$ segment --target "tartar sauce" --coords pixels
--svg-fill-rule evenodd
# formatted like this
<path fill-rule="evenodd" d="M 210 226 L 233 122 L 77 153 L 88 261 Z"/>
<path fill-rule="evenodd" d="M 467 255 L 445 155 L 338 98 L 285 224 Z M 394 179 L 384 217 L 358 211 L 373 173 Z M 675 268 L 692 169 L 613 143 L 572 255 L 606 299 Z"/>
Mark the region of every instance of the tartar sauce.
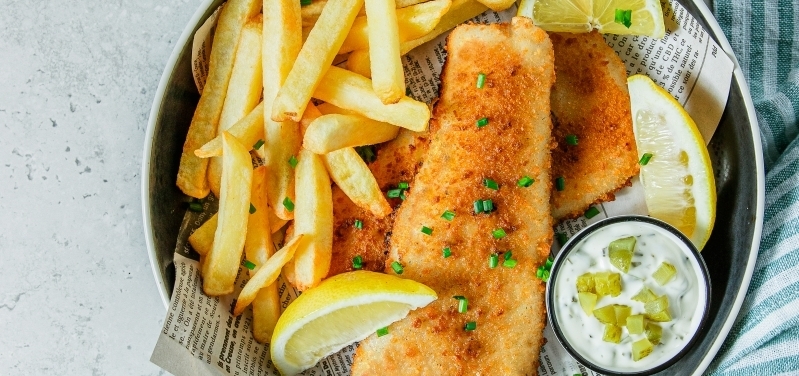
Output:
<path fill-rule="evenodd" d="M 554 282 L 553 302 L 555 317 L 563 335 L 571 346 L 586 359 L 599 366 L 613 371 L 624 372 L 642 371 L 659 366 L 679 353 L 698 329 L 704 314 L 707 290 L 701 267 L 691 254 L 689 249 L 673 234 L 657 226 L 645 222 L 626 221 L 608 225 L 589 235 L 574 247 L 566 259 L 561 260 Z M 608 271 L 621 274 L 622 292 L 618 297 L 604 296 L 597 301 L 595 309 L 611 304 L 622 304 L 632 307 L 632 315 L 644 313 L 644 304 L 631 299 L 645 286 L 659 296 L 665 294 L 668 298 L 672 321 L 655 323 L 662 327 L 662 338 L 651 354 L 637 361 L 632 358 L 632 342 L 646 338 L 645 334 L 630 334 L 624 326 L 622 333 L 621 342 L 617 344 L 603 341 L 604 325 L 593 316 L 588 316 L 578 302 L 576 284 L 577 277 L 587 272 Z M 629 272 L 625 274 L 612 265 L 607 254 L 609 242 L 629 236 L 636 237 L 636 244 Z M 651 276 L 664 261 L 676 267 L 678 274 L 662 287 Z"/>

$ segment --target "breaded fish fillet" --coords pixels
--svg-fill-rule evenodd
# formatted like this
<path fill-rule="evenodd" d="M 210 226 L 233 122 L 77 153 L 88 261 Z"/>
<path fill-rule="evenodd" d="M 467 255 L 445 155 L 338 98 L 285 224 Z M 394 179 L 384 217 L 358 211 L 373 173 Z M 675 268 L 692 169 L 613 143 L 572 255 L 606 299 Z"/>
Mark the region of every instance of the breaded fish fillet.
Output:
<path fill-rule="evenodd" d="M 363 258 L 363 270 L 382 271 L 388 252 L 388 241 L 394 221 L 394 213 L 383 218 L 376 218 L 370 211 L 362 209 L 353 203 L 341 189 L 333 187 L 334 224 L 332 261 L 328 277 L 352 270 L 353 258 L 359 255 Z M 429 141 L 429 132 L 414 132 L 402 128 L 397 138 L 378 147 L 376 160 L 369 167 L 382 191 L 395 188 L 399 182 L 411 182 L 416 174 L 426 153 Z M 399 206 L 402 200 L 388 198 L 389 202 L 394 209 Z M 356 219 L 363 222 L 363 229 L 356 229 L 354 225 Z"/>
<path fill-rule="evenodd" d="M 582 215 L 591 204 L 615 199 L 613 193 L 628 184 L 631 178 L 638 174 L 637 152 L 633 131 L 629 95 L 626 82 L 627 74 L 623 63 L 614 50 L 609 47 L 598 32 L 577 34 L 563 33 L 549 33 L 555 52 L 555 68 L 557 79 L 551 95 L 551 102 L 554 126 L 553 137 L 558 146 L 553 152 L 552 179 L 563 177 L 565 188 L 561 191 L 554 190 L 552 196 L 552 214 L 556 221 Z M 578 145 L 570 145 L 566 139 L 570 135 L 576 136 Z"/>
<path fill-rule="evenodd" d="M 352 369 L 352 375 L 531 375 L 536 373 L 545 322 L 544 285 L 535 276 L 536 268 L 547 260 L 552 238 L 552 219 L 550 215 L 550 168 L 551 128 L 549 98 L 554 78 L 553 51 L 547 34 L 525 18 L 515 18 L 508 24 L 469 24 L 458 27 L 449 36 L 447 48 L 449 54 L 442 76 L 441 97 L 434 110 L 433 124 L 439 127 L 432 138 L 427 156 L 395 220 L 385 272 L 397 275 L 390 266 L 395 260 L 405 268 L 400 276 L 424 283 L 438 292 L 437 300 L 389 327 L 389 334 L 381 337 L 373 335 L 359 344 Z M 495 207 L 494 212 L 473 214 L 473 201 L 491 198 Z M 468 312 L 459 314 L 456 294 L 468 298 Z M 517 180 L 524 176 L 534 177 L 535 183 L 526 188 L 516 186 Z M 503 254 L 512 251 L 509 259 L 519 261 L 513 268 L 502 266 Z M 489 269 L 489 256 L 499 252 L 499 267 Z M 474 85 L 480 72 L 486 74 L 486 84 L 481 90 Z M 500 185 L 497 191 L 484 186 L 484 179 L 491 179 Z M 446 209 L 456 213 L 452 221 L 441 218 Z M 482 118 L 488 118 L 488 124 L 482 127 L 475 125 Z M 467 331 L 463 326 L 473 321 L 477 328 Z M 452 256 L 442 257 L 443 248 L 450 248 Z M 422 232 L 424 226 L 432 230 L 430 236 Z"/>

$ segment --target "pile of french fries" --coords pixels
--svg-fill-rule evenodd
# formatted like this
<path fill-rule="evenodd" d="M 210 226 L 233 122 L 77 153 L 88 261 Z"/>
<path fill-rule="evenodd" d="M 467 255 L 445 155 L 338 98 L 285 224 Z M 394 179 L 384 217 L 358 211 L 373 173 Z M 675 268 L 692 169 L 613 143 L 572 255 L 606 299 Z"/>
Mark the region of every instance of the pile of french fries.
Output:
<path fill-rule="evenodd" d="M 357 205 L 381 218 L 393 212 L 372 173 L 353 147 L 383 143 L 396 137 L 400 127 L 415 131 L 426 131 L 431 114 L 429 106 L 406 96 L 401 55 L 489 9 L 505 9 L 513 3 L 508 0 L 428 0 L 317 0 L 303 7 L 300 0 L 229 0 L 222 8 L 213 40 L 207 82 L 191 122 L 181 158 L 176 185 L 187 195 L 201 199 L 211 192 L 219 198 L 219 211 L 191 235 L 188 241 L 200 255 L 204 292 L 211 296 L 231 294 L 241 265 L 249 269 L 250 278 L 237 299 L 234 314 L 240 314 L 251 304 L 253 308 L 255 338 L 260 342 L 268 342 L 281 311 L 276 281 L 281 274 L 300 291 L 315 287 L 327 274 L 331 263 L 333 222 L 331 179 Z M 285 245 L 274 253 L 272 236 L 285 227 Z M 332 64 L 347 60 L 345 70 Z M 263 161 L 263 166 L 254 167 L 253 159 Z"/>

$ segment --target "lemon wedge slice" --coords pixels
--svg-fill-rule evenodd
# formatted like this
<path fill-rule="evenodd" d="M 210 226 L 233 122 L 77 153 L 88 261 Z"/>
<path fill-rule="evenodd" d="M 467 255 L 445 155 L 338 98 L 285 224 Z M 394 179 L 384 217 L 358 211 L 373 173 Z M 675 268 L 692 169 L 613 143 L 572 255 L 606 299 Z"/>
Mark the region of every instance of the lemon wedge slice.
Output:
<path fill-rule="evenodd" d="M 577 33 L 588 32 L 595 29 L 602 33 L 651 36 L 659 39 L 665 37 L 665 27 L 661 5 L 659 0 L 522 0 L 516 15 L 531 18 L 536 25 L 548 31 Z"/>
<path fill-rule="evenodd" d="M 405 317 L 411 310 L 426 306 L 437 298 L 436 293 L 428 287 L 415 281 L 384 274 L 367 271 L 356 271 L 337 275 L 325 280 L 316 287 L 307 290 L 288 306 L 277 322 L 270 346 L 272 361 L 282 375 L 293 375 L 313 366 L 325 357 L 334 353 L 350 344 L 364 339 L 378 330 Z"/>
<path fill-rule="evenodd" d="M 647 154 L 652 157 L 640 168 L 640 178 L 644 187 L 646 203 L 651 216 L 664 221 L 677 228 L 693 242 L 697 249 L 701 251 L 708 239 L 714 224 L 716 209 L 716 191 L 712 167 L 706 145 L 695 123 L 684 109 L 670 94 L 644 75 L 635 75 L 628 78 L 628 86 L 630 95 L 634 132 L 640 158 Z"/>

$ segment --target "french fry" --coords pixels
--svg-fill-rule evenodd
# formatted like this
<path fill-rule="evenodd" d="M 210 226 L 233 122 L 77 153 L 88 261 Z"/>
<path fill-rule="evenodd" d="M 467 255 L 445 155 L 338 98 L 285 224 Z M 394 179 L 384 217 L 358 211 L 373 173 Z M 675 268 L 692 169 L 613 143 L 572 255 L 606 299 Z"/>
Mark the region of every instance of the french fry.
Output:
<path fill-rule="evenodd" d="M 325 102 L 317 106 L 316 107 L 319 113 L 317 117 L 322 115 L 333 114 L 357 114 L 356 112 L 348 110 L 343 109 L 334 105 Z"/>
<path fill-rule="evenodd" d="M 229 133 L 223 131 L 223 167 L 218 216 L 218 222 L 211 251 L 207 254 L 203 267 L 203 291 L 210 296 L 220 296 L 233 292 L 235 280 L 241 260 L 247 230 L 253 169 L 250 156 L 246 148 Z"/>
<path fill-rule="evenodd" d="M 264 139 L 264 105 L 258 104 L 242 119 L 237 122 L 226 131 L 238 139 L 245 147 L 249 146 L 252 148 L 260 141 Z M 195 155 L 201 158 L 217 157 L 222 155 L 222 149 L 221 134 L 198 149 L 194 151 Z"/>
<path fill-rule="evenodd" d="M 337 150 L 326 154 L 322 156 L 331 178 L 342 191 L 358 206 L 369 211 L 377 218 L 382 218 L 390 214 L 392 210 L 370 169 L 354 149 L 350 147 Z"/>
<path fill-rule="evenodd" d="M 259 15 L 248 21 L 242 30 L 235 56 L 232 73 L 220 119 L 217 134 L 229 129 L 233 125 L 248 115 L 259 102 L 262 90 L 261 43 L 261 16 Z M 222 163 L 221 157 L 214 157 L 209 161 L 208 174 L 208 180 L 211 192 L 218 197 L 220 188 Z M 243 143 L 246 147 L 252 144 Z"/>
<path fill-rule="evenodd" d="M 292 285 L 296 286 L 295 270 L 294 257 L 283 266 L 281 273 L 286 281 Z M 294 236 L 294 227 L 292 222 L 286 228 L 284 236 L 284 241 L 289 242 L 293 240 Z"/>
<path fill-rule="evenodd" d="M 298 124 L 294 122 L 276 122 L 271 119 L 271 111 L 275 97 L 291 71 L 302 45 L 301 32 L 300 3 L 293 0 L 264 0 L 263 41 L 263 91 L 265 116 L 263 125 L 265 138 L 264 153 L 265 164 L 268 168 L 267 191 L 270 206 L 278 218 L 289 221 L 294 215 L 283 203 L 294 201 L 294 172 L 289 160 L 298 154 L 302 139 Z"/>
<path fill-rule="evenodd" d="M 308 5 L 302 7 L 302 24 L 303 28 L 312 27 L 316 22 L 327 3 L 327 0 L 317 0 Z M 399 9 L 415 5 L 421 3 L 428 2 L 428 0 L 396 0 L 396 8 Z M 365 16 L 365 11 L 361 9 L 357 16 Z"/>
<path fill-rule="evenodd" d="M 362 50 L 358 50 L 352 51 L 349 55 L 346 65 L 347 70 L 349 70 L 353 72 L 368 78 L 371 78 L 371 67 L 370 54 L 368 49 L 364 49 Z"/>
<path fill-rule="evenodd" d="M 514 4 L 515 0 L 477 0 L 486 6 L 497 12 L 502 11 L 510 7 Z"/>
<path fill-rule="evenodd" d="M 400 42 L 398 25 L 394 0 L 364 0 L 364 5 L 370 25 L 368 33 L 373 89 L 384 105 L 396 103 L 405 95 L 405 80 L 399 46 Z"/>
<path fill-rule="evenodd" d="M 351 110 L 371 119 L 391 124 L 418 132 L 426 130 L 431 116 L 429 107 L 424 103 L 416 101 L 404 95 L 396 104 L 385 105 L 375 94 L 370 80 L 362 76 L 344 69 L 332 66 L 323 77 L 319 86 L 314 93 L 314 97 L 344 109 Z"/>
<path fill-rule="evenodd" d="M 224 6 L 219 17 L 213 41 L 209 64 L 209 71 L 203 91 L 193 116 L 186 138 L 181 157 L 176 184 L 182 192 L 192 197 L 203 198 L 209 193 L 209 186 L 206 178 L 208 165 L 208 160 L 196 157 L 194 151 L 215 137 L 228 85 L 231 77 L 234 58 L 240 34 L 246 20 L 257 14 L 261 4 L 255 0 L 230 0 Z"/>
<path fill-rule="evenodd" d="M 260 166 L 253 171 L 250 214 L 248 222 L 246 238 L 244 247 L 245 257 L 257 266 L 264 265 L 273 252 L 273 245 L 269 220 L 269 215 L 273 213 L 269 208 L 267 202 L 267 194 L 265 182 L 267 175 L 265 166 Z M 258 342 L 265 343 L 269 341 L 281 312 L 280 301 L 276 283 L 272 283 L 261 288 L 252 302 L 253 310 L 253 335 Z M 255 275 L 255 268 L 249 272 L 251 277 Z"/>
<path fill-rule="evenodd" d="M 274 215 L 274 211 L 273 210 L 270 216 L 270 227 L 272 234 L 274 234 L 279 230 L 285 226 L 288 221 L 278 218 Z"/>
<path fill-rule="evenodd" d="M 295 287 L 303 291 L 315 286 L 326 276 L 329 270 L 332 254 L 333 219 L 332 194 L 329 178 L 321 157 L 303 148 L 300 153 L 296 174 L 296 189 L 297 199 L 294 223 L 294 233 L 305 234 L 304 239 L 298 247 L 294 261 L 295 267 Z"/>
<path fill-rule="evenodd" d="M 330 66 L 338 52 L 364 0 L 329 0 L 303 46 L 286 80 L 280 89 L 274 101 L 271 112 L 271 118 L 276 121 L 284 121 L 288 120 L 299 121 L 314 91 L 320 83 L 325 72 Z M 297 35 L 302 35 L 300 30 Z"/>
<path fill-rule="evenodd" d="M 284 247 L 277 252 L 262 265 L 258 267 L 254 276 L 249 280 L 240 293 L 233 311 L 234 315 L 240 315 L 249 304 L 255 299 L 258 292 L 264 287 L 274 283 L 277 279 L 283 266 L 294 256 L 298 246 L 305 236 L 302 233 L 284 245 Z"/>
<path fill-rule="evenodd" d="M 409 41 L 424 36 L 433 30 L 449 9 L 451 5 L 451 0 L 434 0 L 402 8 L 396 8 L 396 15 L 400 42 Z M 367 29 L 367 20 L 366 16 L 359 16 L 355 20 L 351 29 L 338 53 L 341 54 L 357 50 L 369 48 L 369 42 Z"/>
<path fill-rule="evenodd" d="M 330 114 L 321 116 L 312 122 L 305 132 L 304 136 L 303 147 L 317 154 L 325 154 L 343 148 L 381 143 L 396 138 L 400 128 L 390 124 L 376 121 L 357 115 Z"/>
<path fill-rule="evenodd" d="M 195 251 L 202 256 L 206 255 L 211 249 L 213 245 L 214 237 L 218 224 L 218 217 L 216 213 L 204 223 L 189 236 L 188 241 Z"/>

